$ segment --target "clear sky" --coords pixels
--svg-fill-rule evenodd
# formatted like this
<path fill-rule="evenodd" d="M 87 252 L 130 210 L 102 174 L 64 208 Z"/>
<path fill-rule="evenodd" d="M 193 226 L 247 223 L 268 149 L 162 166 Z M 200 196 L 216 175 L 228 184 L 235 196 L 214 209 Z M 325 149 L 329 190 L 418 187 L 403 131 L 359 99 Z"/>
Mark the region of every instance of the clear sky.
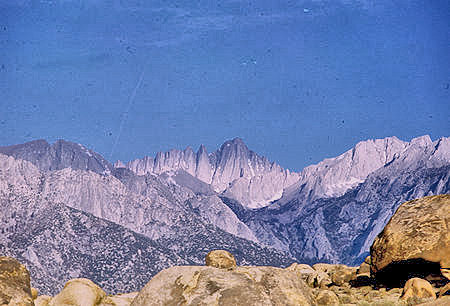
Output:
<path fill-rule="evenodd" d="M 428 133 L 433 139 L 450 135 L 450 7 L 449 1 L 336 0 L 218 1 L 74 0 L 18 1 L 0 0 L 0 145 L 9 145 L 42 138 L 52 142 L 60 138 L 81 143 L 113 161 L 119 159 L 126 161 L 174 148 L 183 149 L 189 145 L 196 149 L 204 143 L 210 153 L 228 139 L 240 136 L 252 150 L 293 170 L 300 170 L 305 166 L 339 154 L 354 146 L 358 141 L 395 135 L 404 141 Z"/>

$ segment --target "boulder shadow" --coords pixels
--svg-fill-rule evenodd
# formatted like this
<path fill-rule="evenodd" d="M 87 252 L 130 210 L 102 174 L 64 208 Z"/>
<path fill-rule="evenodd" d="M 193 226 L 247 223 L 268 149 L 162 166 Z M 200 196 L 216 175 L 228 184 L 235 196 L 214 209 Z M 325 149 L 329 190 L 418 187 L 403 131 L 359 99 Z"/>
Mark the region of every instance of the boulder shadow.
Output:
<path fill-rule="evenodd" d="M 445 282 L 445 278 L 441 273 L 439 263 L 433 262 L 419 258 L 417 259 L 411 259 L 394 262 L 377 272 L 374 276 L 377 285 L 389 288 L 402 288 L 409 279 L 416 277 L 426 279 L 432 283 L 438 285 L 438 286 Z"/>

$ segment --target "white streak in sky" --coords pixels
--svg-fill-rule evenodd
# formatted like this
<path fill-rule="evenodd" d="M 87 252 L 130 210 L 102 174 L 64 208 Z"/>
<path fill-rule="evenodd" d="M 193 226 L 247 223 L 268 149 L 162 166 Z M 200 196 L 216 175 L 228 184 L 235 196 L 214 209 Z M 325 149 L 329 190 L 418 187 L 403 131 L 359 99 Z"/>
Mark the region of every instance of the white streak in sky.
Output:
<path fill-rule="evenodd" d="M 131 95 L 130 96 L 128 105 L 126 110 L 120 123 L 119 130 L 119 131 L 112 147 L 109 159 L 111 162 L 111 159 L 117 145 L 123 129 L 123 127 L 126 122 L 137 92 L 143 80 L 146 65 L 144 65 L 144 67 L 142 71 L 138 81 Z"/>

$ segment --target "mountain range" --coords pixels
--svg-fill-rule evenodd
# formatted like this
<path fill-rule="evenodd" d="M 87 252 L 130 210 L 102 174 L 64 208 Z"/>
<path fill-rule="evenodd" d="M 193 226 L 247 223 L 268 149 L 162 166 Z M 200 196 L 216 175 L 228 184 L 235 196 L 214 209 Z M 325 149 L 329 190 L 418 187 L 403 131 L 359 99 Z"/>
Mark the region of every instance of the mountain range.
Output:
<path fill-rule="evenodd" d="M 357 264 L 364 259 L 373 240 L 402 202 L 427 195 L 450 193 L 450 139 L 444 137 L 433 142 L 428 135 L 406 142 L 394 137 L 364 141 L 338 157 L 326 159 L 299 172 L 292 172 L 250 150 L 240 138 L 227 141 L 216 151 L 208 153 L 203 145 L 196 153 L 190 148 L 159 153 L 154 157 L 145 157 L 125 163 L 118 161 L 113 165 L 99 154 L 79 144 L 58 139 L 53 145 L 41 140 L 0 148 L 0 252 L 17 258 L 26 263 L 32 274 L 33 285 L 43 292 L 53 293 L 59 290 L 66 279 L 83 276 L 90 278 L 111 292 L 138 290 L 158 271 L 171 265 L 201 264 L 206 253 L 212 249 L 227 249 L 236 255 L 239 264 L 285 266 L 295 261 L 310 263 L 321 261 L 336 263 Z M 140 271 L 141 278 L 128 279 L 122 271 Z"/>

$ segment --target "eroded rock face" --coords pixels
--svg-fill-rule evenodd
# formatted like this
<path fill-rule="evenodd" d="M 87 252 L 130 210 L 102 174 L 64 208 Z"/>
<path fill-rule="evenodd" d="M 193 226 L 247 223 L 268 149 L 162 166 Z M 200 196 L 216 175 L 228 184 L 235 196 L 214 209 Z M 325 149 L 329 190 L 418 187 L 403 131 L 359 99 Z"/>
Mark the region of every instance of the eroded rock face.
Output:
<path fill-rule="evenodd" d="M 37 289 L 32 287 L 31 289 L 32 299 L 35 300 L 38 296 L 39 293 Z"/>
<path fill-rule="evenodd" d="M 7 305 L 14 305 L 29 306 L 34 305 L 30 285 L 30 276 L 28 270 L 20 262 L 13 258 L 9 257 L 2 257 L 0 259 L 0 305 L 6 304 Z"/>
<path fill-rule="evenodd" d="M 234 257 L 230 252 L 223 250 L 213 250 L 207 254 L 205 258 L 206 264 L 206 266 L 210 266 L 212 267 L 230 270 L 235 268 L 236 266 L 236 261 Z"/>
<path fill-rule="evenodd" d="M 329 306 L 339 305 L 339 299 L 337 295 L 333 291 L 329 290 L 323 290 L 319 291 L 316 297 L 316 298 L 318 305 L 331 305 Z"/>
<path fill-rule="evenodd" d="M 312 267 L 306 264 L 293 263 L 292 265 L 287 268 L 286 269 L 286 270 L 295 272 L 299 278 L 306 282 L 309 287 L 314 287 L 315 281 L 317 278 L 318 272 L 312 268 Z"/>
<path fill-rule="evenodd" d="M 106 296 L 105 292 L 98 286 L 94 283 L 88 279 L 81 278 L 77 279 L 73 279 L 67 282 L 61 292 L 53 298 L 51 300 L 48 305 L 51 306 L 58 306 L 62 305 L 73 306 L 98 305 L 102 299 Z"/>
<path fill-rule="evenodd" d="M 115 296 L 108 296 L 103 299 L 99 305 L 100 306 L 129 306 L 134 299 L 138 294 L 138 292 L 132 292 L 132 293 L 113 295 Z"/>
<path fill-rule="evenodd" d="M 41 295 L 43 296 L 38 296 L 34 301 L 35 306 L 48 306 L 49 302 L 51 301 L 52 297 L 47 295 Z"/>
<path fill-rule="evenodd" d="M 135 306 L 152 304 L 157 305 L 284 305 L 317 305 L 311 291 L 304 282 L 298 279 L 296 273 L 282 269 L 271 267 L 238 267 L 231 271 L 211 267 L 195 266 L 178 266 L 161 271 L 143 288 L 131 305 Z"/>
<path fill-rule="evenodd" d="M 417 278 L 413 278 L 409 280 L 405 284 L 401 298 L 403 300 L 407 300 L 410 298 L 431 298 L 435 299 L 436 297 L 435 293 L 433 288 L 429 282 L 423 279 Z"/>
<path fill-rule="evenodd" d="M 437 195 L 414 200 L 402 204 L 398 209 L 384 229 L 375 240 L 371 248 L 371 273 L 379 280 L 383 280 L 383 271 L 391 269 L 390 274 L 402 274 L 399 269 L 404 269 L 408 275 L 407 279 L 412 275 L 425 277 L 427 270 L 434 270 L 430 273 L 440 273 L 439 268 L 450 268 L 450 232 L 447 225 L 450 224 L 450 195 Z M 416 275 L 414 269 L 418 269 Z"/>
<path fill-rule="evenodd" d="M 446 285 L 441 288 L 440 289 L 439 294 L 439 298 L 440 298 L 447 295 L 450 296 L 450 283 L 447 283 Z"/>

